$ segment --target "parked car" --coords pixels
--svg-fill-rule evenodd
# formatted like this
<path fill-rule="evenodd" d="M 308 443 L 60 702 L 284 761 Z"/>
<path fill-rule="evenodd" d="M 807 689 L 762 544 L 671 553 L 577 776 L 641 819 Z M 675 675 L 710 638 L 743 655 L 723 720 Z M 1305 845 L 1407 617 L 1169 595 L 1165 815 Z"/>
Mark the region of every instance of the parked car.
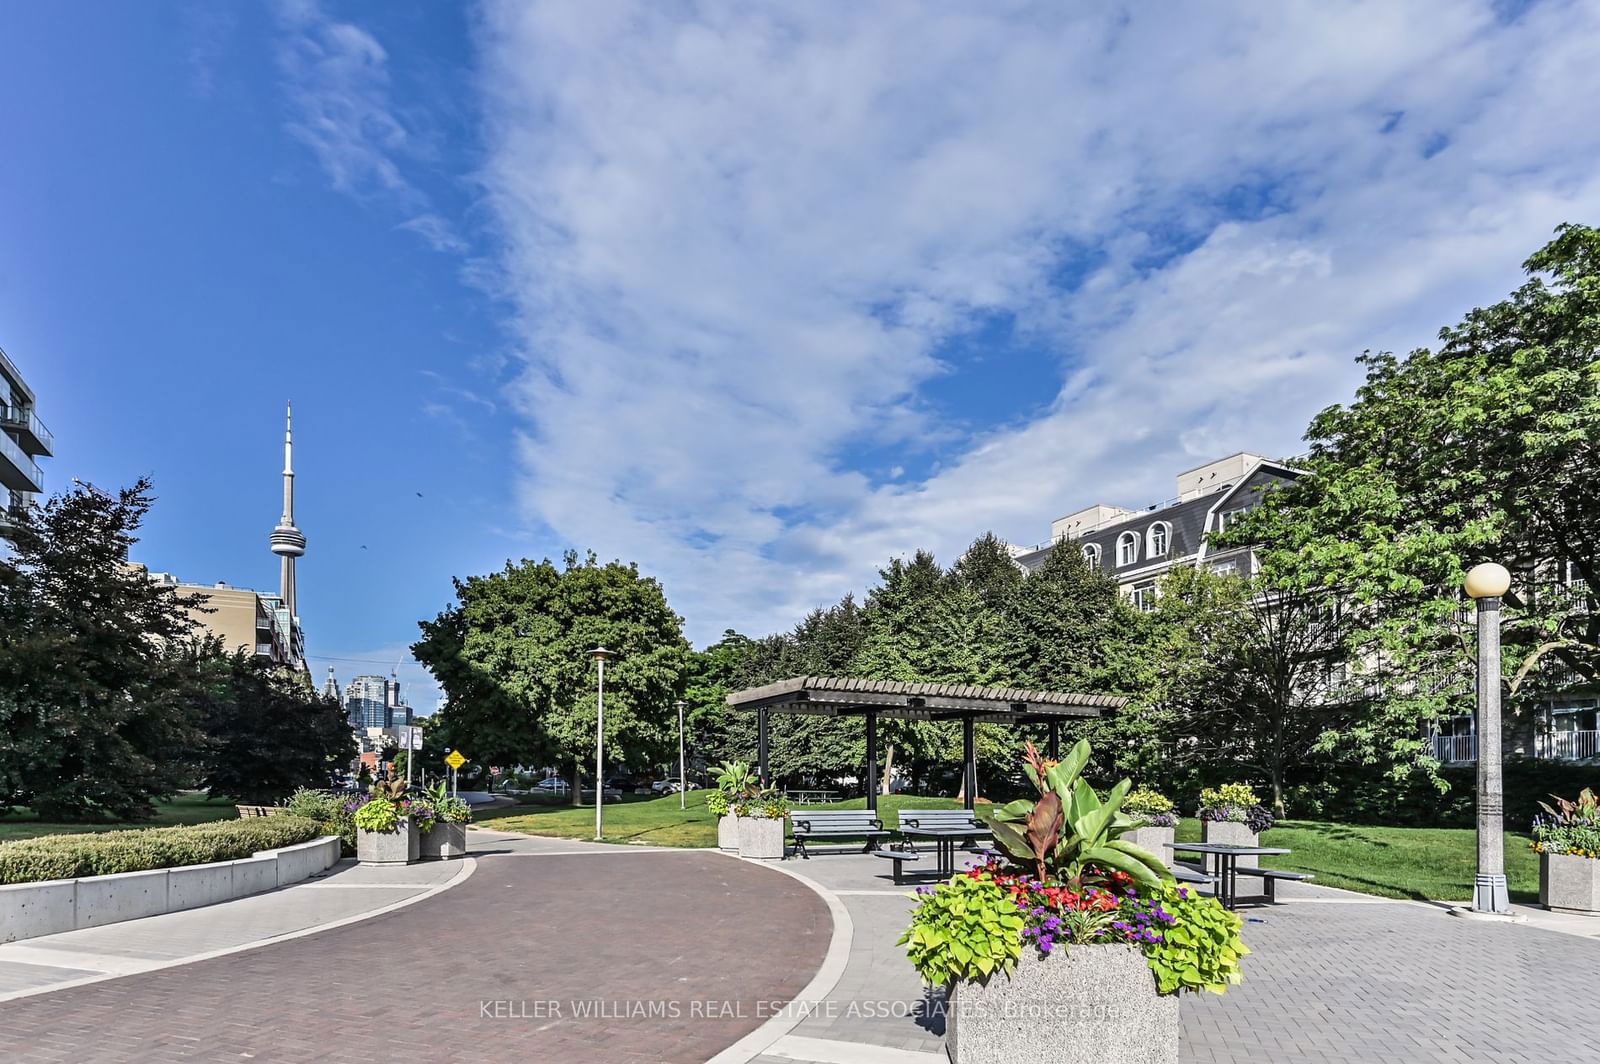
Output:
<path fill-rule="evenodd" d="M 567 781 L 558 777 L 550 777 L 539 782 L 534 788 L 536 792 L 547 795 L 565 795 L 570 793 L 570 786 Z"/>

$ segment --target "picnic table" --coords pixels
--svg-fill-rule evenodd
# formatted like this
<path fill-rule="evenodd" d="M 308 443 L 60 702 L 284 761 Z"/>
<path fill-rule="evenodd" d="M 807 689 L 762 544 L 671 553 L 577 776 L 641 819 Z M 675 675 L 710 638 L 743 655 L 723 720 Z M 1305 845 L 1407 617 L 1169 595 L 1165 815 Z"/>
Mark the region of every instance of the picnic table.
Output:
<path fill-rule="evenodd" d="M 820 789 L 786 791 L 786 796 L 792 801 L 799 804 L 831 804 L 840 801 L 839 791 Z"/>
<path fill-rule="evenodd" d="M 914 838 L 930 839 L 935 843 L 938 875 L 948 877 L 955 873 L 955 851 L 958 840 L 972 840 L 990 835 L 990 829 L 969 810 L 901 810 L 897 830 L 910 846 Z"/>
<path fill-rule="evenodd" d="M 1285 855 L 1291 853 L 1291 849 L 1279 847 L 1245 846 L 1216 843 L 1179 843 L 1164 844 L 1175 852 L 1196 853 L 1202 855 L 1203 869 L 1206 855 L 1214 858 L 1213 866 L 1208 873 L 1214 883 L 1216 895 L 1229 910 L 1236 908 L 1238 899 L 1237 878 L 1240 873 L 1237 863 L 1239 857 Z M 1278 878 L 1301 880 L 1313 878 L 1308 874 L 1268 869 L 1247 868 L 1244 874 L 1262 877 L 1268 886 L 1267 901 L 1275 901 L 1274 882 Z"/>

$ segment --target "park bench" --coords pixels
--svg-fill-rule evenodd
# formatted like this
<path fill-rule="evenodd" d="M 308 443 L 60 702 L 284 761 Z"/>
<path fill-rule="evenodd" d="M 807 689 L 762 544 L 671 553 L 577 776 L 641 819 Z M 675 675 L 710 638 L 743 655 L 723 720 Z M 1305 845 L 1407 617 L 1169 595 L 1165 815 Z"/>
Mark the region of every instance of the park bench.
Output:
<path fill-rule="evenodd" d="M 285 810 L 281 807 L 254 805 L 235 805 L 240 818 L 264 817 L 283 814 Z"/>
<path fill-rule="evenodd" d="M 865 838 L 864 852 L 875 851 L 878 839 L 890 835 L 873 810 L 794 810 L 790 814 L 796 854 L 809 860 L 808 840 L 820 838 Z"/>
<path fill-rule="evenodd" d="M 899 812 L 897 827 L 902 836 L 954 834 L 971 842 L 991 835 L 990 828 L 970 809 L 904 809 Z"/>
<path fill-rule="evenodd" d="M 1276 903 L 1275 888 L 1277 881 L 1308 881 L 1314 879 L 1313 874 L 1268 868 L 1252 867 L 1236 867 L 1235 877 L 1252 876 L 1262 878 L 1265 892 L 1260 897 L 1271 903 Z"/>
<path fill-rule="evenodd" d="M 1202 870 L 1184 862 L 1174 862 L 1168 867 L 1175 879 L 1181 883 L 1209 884 L 1213 882 L 1212 876 Z"/>

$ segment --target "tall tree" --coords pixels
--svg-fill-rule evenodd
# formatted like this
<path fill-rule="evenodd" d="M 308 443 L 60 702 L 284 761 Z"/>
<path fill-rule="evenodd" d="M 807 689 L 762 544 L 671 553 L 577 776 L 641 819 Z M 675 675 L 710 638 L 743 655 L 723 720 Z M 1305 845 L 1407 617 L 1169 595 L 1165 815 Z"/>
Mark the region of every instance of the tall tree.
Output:
<path fill-rule="evenodd" d="M 549 560 L 508 565 L 501 573 L 455 581 L 457 602 L 421 626 L 423 637 L 411 649 L 442 685 L 447 699 L 438 714 L 450 740 L 480 764 L 518 764 L 553 759 L 573 766 L 575 780 L 593 764 L 597 721 L 596 668 L 588 651 L 602 644 L 616 655 L 606 666 L 605 737 L 608 766 L 647 765 L 660 760 L 675 741 L 676 715 L 671 706 L 683 684 L 688 655 L 680 617 L 669 608 L 662 587 L 631 564 L 598 562 L 592 553 L 585 558 L 568 551 L 560 567 Z"/>
<path fill-rule="evenodd" d="M 1282 588 L 1335 591 L 1349 612 L 1352 656 L 1384 692 L 1376 710 L 1343 732 L 1343 739 L 1367 756 L 1386 756 L 1402 771 L 1424 751 L 1420 722 L 1471 707 L 1472 631 L 1460 591 L 1463 572 L 1478 560 L 1500 560 L 1515 572 L 1505 627 L 1505 666 L 1513 697 L 1562 682 L 1563 674 L 1594 684 L 1600 674 L 1600 481 L 1592 472 L 1600 466 L 1600 229 L 1564 224 L 1550 243 L 1525 262 L 1530 279 L 1507 298 L 1441 331 L 1439 346 L 1400 358 L 1388 353 L 1364 354 L 1367 379 L 1353 403 L 1321 412 L 1309 428 L 1309 476 L 1278 492 L 1225 534 L 1226 542 L 1263 542 L 1266 572 Z"/>
<path fill-rule="evenodd" d="M 199 745 L 195 710 L 171 679 L 195 625 L 186 610 L 199 602 L 149 580 L 143 570 L 128 563 L 128 554 L 152 501 L 150 481 L 143 479 L 113 495 L 86 484 L 21 513 L 15 522 L 13 558 L 0 563 L 0 743 L 0 804 L 30 806 L 44 818 L 131 817 L 149 813 L 153 800 L 171 794 L 187 781 L 183 752 Z"/>

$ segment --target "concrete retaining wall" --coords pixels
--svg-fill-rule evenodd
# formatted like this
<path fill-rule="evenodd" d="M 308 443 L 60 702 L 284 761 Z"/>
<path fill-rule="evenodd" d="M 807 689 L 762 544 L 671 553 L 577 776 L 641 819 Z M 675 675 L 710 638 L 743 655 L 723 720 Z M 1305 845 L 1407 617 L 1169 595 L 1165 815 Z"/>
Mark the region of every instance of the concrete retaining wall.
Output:
<path fill-rule="evenodd" d="M 213 904 L 299 882 L 332 867 L 340 857 L 340 839 L 329 835 L 300 845 L 262 852 L 241 860 L 74 879 L 0 886 L 0 942 L 8 942 Z"/>

